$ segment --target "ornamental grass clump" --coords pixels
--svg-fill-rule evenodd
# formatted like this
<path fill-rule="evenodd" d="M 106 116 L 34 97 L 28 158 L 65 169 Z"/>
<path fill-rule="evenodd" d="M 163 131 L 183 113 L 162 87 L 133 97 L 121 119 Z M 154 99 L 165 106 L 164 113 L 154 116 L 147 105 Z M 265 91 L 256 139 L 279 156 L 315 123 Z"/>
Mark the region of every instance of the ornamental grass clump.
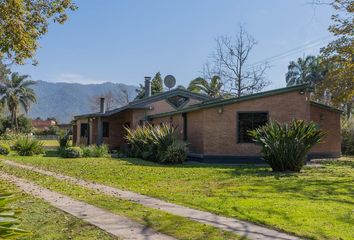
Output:
<path fill-rule="evenodd" d="M 0 143 L 0 155 L 7 155 L 11 152 L 9 151 L 11 150 L 9 145 L 5 143 Z"/>
<path fill-rule="evenodd" d="M 275 171 L 290 171 L 299 172 L 305 163 L 307 155 L 310 150 L 315 144 L 319 143 L 323 140 L 325 133 L 319 129 L 314 122 L 307 123 L 301 120 L 295 120 L 290 123 L 281 124 L 273 121 L 263 126 L 249 132 L 254 141 L 262 147 L 261 151 L 264 159 L 271 167 Z"/>
<path fill-rule="evenodd" d="M 60 153 L 61 156 L 65 158 L 81 158 L 83 155 L 83 150 L 79 147 L 67 147 L 69 148 L 62 149 Z"/>
<path fill-rule="evenodd" d="M 150 124 L 146 124 L 142 126 L 139 126 L 134 130 L 126 128 L 127 133 L 126 138 L 131 148 L 131 152 L 134 157 L 138 157 L 142 158 L 146 160 L 158 162 L 163 163 L 182 163 L 186 158 L 186 154 L 187 150 L 186 145 L 183 141 L 178 140 L 176 136 L 176 129 L 169 124 L 165 123 L 158 126 L 154 126 Z"/>
<path fill-rule="evenodd" d="M 42 154 L 45 152 L 43 142 L 37 139 L 28 137 L 27 136 L 25 137 L 18 137 L 13 146 L 13 149 L 21 156 L 31 156 L 35 155 Z"/>
<path fill-rule="evenodd" d="M 105 157 L 109 156 L 109 150 L 107 145 L 103 144 L 99 146 L 95 145 L 91 145 L 84 147 L 82 147 L 83 155 L 83 157 Z"/>

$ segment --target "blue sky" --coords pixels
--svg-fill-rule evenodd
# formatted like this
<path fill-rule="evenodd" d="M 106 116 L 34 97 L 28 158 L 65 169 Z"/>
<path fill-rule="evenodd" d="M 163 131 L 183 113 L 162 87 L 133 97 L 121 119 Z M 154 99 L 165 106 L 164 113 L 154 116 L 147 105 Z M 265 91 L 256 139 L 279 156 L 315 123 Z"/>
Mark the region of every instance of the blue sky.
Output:
<path fill-rule="evenodd" d="M 220 35 L 233 35 L 239 24 L 243 24 L 258 43 L 251 54 L 249 64 L 251 64 L 305 45 L 311 43 L 306 49 L 302 49 L 289 56 L 283 56 L 269 63 L 271 67 L 267 72 L 267 79 L 273 83 L 267 88 L 285 87 L 284 75 L 289 61 L 308 54 L 316 54 L 321 46 L 330 40 L 331 36 L 327 29 L 331 22 L 330 17 L 332 10 L 329 6 L 315 6 L 308 4 L 309 0 L 156 0 L 76 0 L 79 9 L 70 15 L 69 21 L 63 25 L 51 24 L 47 35 L 40 40 L 41 49 L 36 53 L 40 64 L 35 67 L 29 64 L 24 66 L 18 66 L 13 69 L 21 73 L 30 75 L 35 80 L 58 82 L 98 83 L 108 81 L 136 85 L 143 82 L 143 77 L 147 75 L 153 76 L 159 70 L 163 76 L 173 74 L 177 80 L 177 84 L 187 85 L 189 81 L 201 74 L 202 67 L 215 48 L 215 38 Z"/>

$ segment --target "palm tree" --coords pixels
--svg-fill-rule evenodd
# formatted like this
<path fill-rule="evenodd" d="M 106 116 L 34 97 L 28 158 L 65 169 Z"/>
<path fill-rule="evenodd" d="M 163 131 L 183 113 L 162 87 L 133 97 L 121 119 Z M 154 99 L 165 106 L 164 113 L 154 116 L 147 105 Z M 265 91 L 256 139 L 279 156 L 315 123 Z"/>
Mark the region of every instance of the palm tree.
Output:
<path fill-rule="evenodd" d="M 26 80 L 30 77 L 27 75 L 21 75 L 18 73 L 12 73 L 10 78 L 5 78 L 1 79 L 0 92 L 0 101 L 2 105 L 7 105 L 9 112 L 10 110 L 12 124 L 17 131 L 18 127 L 17 116 L 21 106 L 25 111 L 27 113 L 29 109 L 31 103 L 36 103 L 36 95 L 34 91 L 30 86 L 36 84 L 36 82 L 31 80 Z"/>
<path fill-rule="evenodd" d="M 221 89 L 223 85 L 221 81 L 219 76 L 213 76 L 209 83 L 206 79 L 199 77 L 191 81 L 188 87 L 188 90 L 194 92 L 198 93 L 202 93 L 214 98 L 222 96 L 222 91 Z"/>
<path fill-rule="evenodd" d="M 287 86 L 290 86 L 307 83 L 313 86 L 323 80 L 326 73 L 326 69 L 322 66 L 318 57 L 312 56 L 307 56 L 303 58 L 297 58 L 299 59 L 295 62 L 296 61 L 291 61 L 288 66 L 288 71 L 286 74 L 286 80 Z"/>

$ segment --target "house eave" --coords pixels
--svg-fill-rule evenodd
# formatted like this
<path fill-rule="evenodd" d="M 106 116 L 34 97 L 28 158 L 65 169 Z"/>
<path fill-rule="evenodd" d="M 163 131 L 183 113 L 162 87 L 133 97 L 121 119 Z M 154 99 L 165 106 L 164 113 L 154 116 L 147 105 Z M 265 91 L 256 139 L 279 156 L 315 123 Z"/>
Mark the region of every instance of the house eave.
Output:
<path fill-rule="evenodd" d="M 324 104 L 319 102 L 314 101 L 310 101 L 310 104 L 313 106 L 317 107 L 330 111 L 336 112 L 341 114 L 345 111 L 342 110 L 329 105 Z"/>
<path fill-rule="evenodd" d="M 234 98 L 226 99 L 217 99 L 213 101 L 201 102 L 203 103 L 193 105 L 193 106 L 183 109 L 169 112 L 151 115 L 147 116 L 152 119 L 155 118 L 164 117 L 178 114 L 182 113 L 195 111 L 203 109 L 211 108 L 216 107 L 228 105 L 240 102 L 247 101 L 260 98 L 276 95 L 295 91 L 310 91 L 312 90 L 309 86 L 308 84 L 302 84 L 300 85 L 299 85 L 272 90 L 264 92 L 253 94 L 248 95 Z"/>

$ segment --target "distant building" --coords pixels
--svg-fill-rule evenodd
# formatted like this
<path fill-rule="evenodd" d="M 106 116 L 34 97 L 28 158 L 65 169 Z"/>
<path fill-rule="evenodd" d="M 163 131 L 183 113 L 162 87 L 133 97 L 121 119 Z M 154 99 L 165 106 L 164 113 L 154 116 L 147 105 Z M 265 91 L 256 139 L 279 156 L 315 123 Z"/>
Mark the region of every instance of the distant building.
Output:
<path fill-rule="evenodd" d="M 51 119 L 43 120 L 39 118 L 32 120 L 32 126 L 38 131 L 42 131 L 49 130 L 49 127 L 57 125 L 57 121 L 55 119 Z"/>

